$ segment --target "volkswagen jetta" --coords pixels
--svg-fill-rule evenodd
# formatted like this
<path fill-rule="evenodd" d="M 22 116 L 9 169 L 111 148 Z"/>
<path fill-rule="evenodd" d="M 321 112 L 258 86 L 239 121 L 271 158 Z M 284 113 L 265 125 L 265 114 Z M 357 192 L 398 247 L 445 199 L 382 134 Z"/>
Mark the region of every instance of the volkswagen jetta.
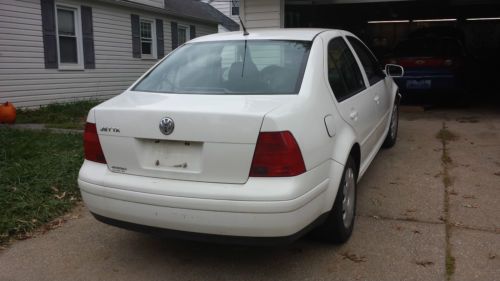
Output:
<path fill-rule="evenodd" d="M 278 30 L 254 30 L 246 35 L 240 32 L 216 34 L 197 38 L 179 47 L 149 70 L 125 92 L 95 107 L 89 112 L 84 135 L 85 160 L 79 174 L 78 182 L 84 202 L 97 219 L 110 224 L 136 230 L 165 233 L 184 238 L 213 239 L 229 242 L 254 241 L 292 241 L 312 229 L 329 242 L 345 242 L 353 230 L 356 206 L 356 186 L 380 148 L 393 146 L 397 139 L 399 94 L 391 75 L 402 75 L 402 68 L 388 65 L 384 72 L 371 52 L 357 37 L 345 31 L 318 29 L 282 29 Z"/>

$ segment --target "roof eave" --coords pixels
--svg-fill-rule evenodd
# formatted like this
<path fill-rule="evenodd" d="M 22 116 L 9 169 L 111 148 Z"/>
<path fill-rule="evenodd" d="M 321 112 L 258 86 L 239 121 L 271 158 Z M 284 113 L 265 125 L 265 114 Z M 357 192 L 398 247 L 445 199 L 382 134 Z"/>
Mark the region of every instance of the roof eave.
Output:
<path fill-rule="evenodd" d="M 168 10 L 165 8 L 159 8 L 146 5 L 138 3 L 134 3 L 126 0 L 99 0 L 99 1 L 117 5 L 140 9 L 146 11 L 148 11 L 175 17 L 207 23 L 216 24 L 221 24 L 217 21 L 214 21 L 209 19 L 196 17 L 182 14 L 177 12 Z"/>

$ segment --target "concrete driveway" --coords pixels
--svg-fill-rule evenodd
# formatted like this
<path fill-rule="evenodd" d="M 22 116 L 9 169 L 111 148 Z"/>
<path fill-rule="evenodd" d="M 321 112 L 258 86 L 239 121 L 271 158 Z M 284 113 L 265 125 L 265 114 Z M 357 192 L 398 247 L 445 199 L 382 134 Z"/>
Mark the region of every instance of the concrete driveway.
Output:
<path fill-rule="evenodd" d="M 93 219 L 84 207 L 76 213 L 78 217 L 70 220 L 60 228 L 32 239 L 16 242 L 7 249 L 0 252 L 0 280 L 410 280 L 500 280 L 500 114 L 450 111 L 441 112 L 402 113 L 398 143 L 393 149 L 381 151 L 360 183 L 358 194 L 358 215 L 353 236 L 345 245 L 337 246 L 325 244 L 306 238 L 290 245 L 277 248 L 230 246 L 171 240 L 123 230 L 102 224 Z M 435 138 L 441 130 L 442 139 Z"/>

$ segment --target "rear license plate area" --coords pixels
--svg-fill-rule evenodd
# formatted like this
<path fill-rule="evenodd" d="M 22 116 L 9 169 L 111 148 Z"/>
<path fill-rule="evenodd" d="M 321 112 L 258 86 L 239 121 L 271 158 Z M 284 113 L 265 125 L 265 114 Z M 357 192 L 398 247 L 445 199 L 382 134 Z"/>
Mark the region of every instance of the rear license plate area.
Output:
<path fill-rule="evenodd" d="M 427 79 L 425 80 L 407 80 L 406 83 L 406 88 L 409 89 L 430 89 L 432 85 L 432 84 L 431 80 Z"/>
<path fill-rule="evenodd" d="M 201 161 L 203 142 L 179 141 L 146 139 L 137 139 L 139 149 L 138 154 L 142 167 L 146 169 L 157 170 L 161 170 L 175 172 L 201 172 Z"/>

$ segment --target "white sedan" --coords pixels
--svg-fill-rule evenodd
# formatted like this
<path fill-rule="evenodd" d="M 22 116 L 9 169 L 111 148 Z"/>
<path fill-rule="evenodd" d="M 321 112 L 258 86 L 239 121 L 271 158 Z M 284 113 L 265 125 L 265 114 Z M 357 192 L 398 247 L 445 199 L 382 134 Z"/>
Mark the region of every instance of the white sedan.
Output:
<path fill-rule="evenodd" d="M 136 230 L 163 233 L 182 238 L 204 239 L 238 243 L 242 242 L 271 243 L 294 240 L 313 229 L 327 241 L 344 243 L 352 233 L 355 217 L 357 184 L 382 146 L 389 147 L 395 144 L 398 130 L 399 98 L 398 89 L 391 76 L 402 75 L 402 68 L 389 64 L 384 72 L 371 52 L 358 38 L 346 31 L 319 29 L 280 29 L 276 30 L 252 30 L 248 35 L 238 32 L 215 34 L 194 39 L 178 48 L 153 67 L 123 93 L 95 107 L 89 112 L 84 135 L 85 160 L 79 174 L 78 182 L 84 202 L 97 219 L 110 224 Z"/>

